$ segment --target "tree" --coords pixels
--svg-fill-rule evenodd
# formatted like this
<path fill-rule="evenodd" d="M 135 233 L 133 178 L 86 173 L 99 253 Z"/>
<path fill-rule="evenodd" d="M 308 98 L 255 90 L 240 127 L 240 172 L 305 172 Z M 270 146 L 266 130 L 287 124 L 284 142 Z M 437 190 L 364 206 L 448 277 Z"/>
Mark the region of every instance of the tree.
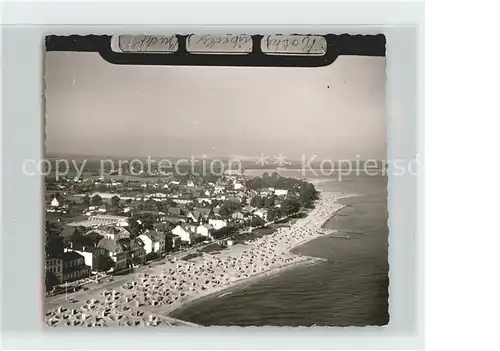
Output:
<path fill-rule="evenodd" d="M 134 255 L 132 258 L 132 263 L 135 265 L 140 265 L 144 263 L 141 257 L 137 255 Z"/>
<path fill-rule="evenodd" d="M 118 207 L 118 206 L 120 202 L 120 198 L 116 195 L 111 198 L 111 205 L 114 207 Z"/>
<path fill-rule="evenodd" d="M 57 235 L 58 236 L 51 235 L 50 236 L 46 236 L 45 247 L 45 251 L 47 256 L 52 257 L 56 257 L 60 255 L 64 252 L 64 242 L 62 237 Z"/>
<path fill-rule="evenodd" d="M 280 207 L 278 207 L 273 209 L 274 214 L 274 218 L 277 219 L 282 218 L 284 215 L 283 209 Z"/>
<path fill-rule="evenodd" d="M 257 216 L 254 216 L 251 221 L 250 225 L 253 227 L 258 227 L 264 225 L 265 223 L 263 219 Z"/>
<path fill-rule="evenodd" d="M 269 209 L 267 213 L 267 221 L 273 221 L 275 217 L 275 213 L 273 209 Z"/>
<path fill-rule="evenodd" d="M 317 192 L 313 184 L 309 183 L 304 183 L 300 185 L 299 194 L 299 198 L 302 203 L 307 207 L 312 207 L 313 201 L 317 199 Z"/>
<path fill-rule="evenodd" d="M 274 197 L 266 197 L 264 201 L 264 207 L 269 208 L 274 206 L 275 201 Z"/>
<path fill-rule="evenodd" d="M 262 198 L 260 196 L 256 195 L 251 200 L 251 206 L 254 207 L 259 207 L 259 209 L 262 205 Z"/>
<path fill-rule="evenodd" d="M 224 216 L 227 216 L 236 211 L 242 210 L 241 209 L 241 203 L 238 201 L 226 200 L 228 201 L 224 201 L 220 209 L 220 211 L 219 213 Z"/>
<path fill-rule="evenodd" d="M 115 263 L 111 258 L 109 255 L 105 254 L 106 255 L 98 255 L 95 259 L 95 264 L 94 266 L 96 271 L 101 272 L 106 272 L 115 267 Z"/>
<path fill-rule="evenodd" d="M 87 245 L 89 245 L 93 246 L 105 237 L 96 232 L 93 231 L 85 235 L 85 237 L 87 240 Z"/>
<path fill-rule="evenodd" d="M 85 195 L 83 199 L 83 202 L 84 206 L 88 208 L 90 205 L 90 197 L 87 195 Z"/>
<path fill-rule="evenodd" d="M 95 195 L 91 198 L 91 205 L 94 206 L 101 206 L 103 203 L 102 198 L 98 195 L 97 194 Z"/>
<path fill-rule="evenodd" d="M 153 230 L 153 226 L 155 222 L 155 219 L 152 214 L 146 213 L 141 214 L 135 214 L 129 218 L 129 225 L 128 230 L 129 228 L 130 233 L 136 236 L 139 235 L 146 230 Z"/>
<path fill-rule="evenodd" d="M 288 216 L 293 214 L 299 211 L 300 209 L 300 205 L 299 201 L 295 200 L 287 199 L 282 202 L 281 207 L 283 211 L 284 214 Z"/>

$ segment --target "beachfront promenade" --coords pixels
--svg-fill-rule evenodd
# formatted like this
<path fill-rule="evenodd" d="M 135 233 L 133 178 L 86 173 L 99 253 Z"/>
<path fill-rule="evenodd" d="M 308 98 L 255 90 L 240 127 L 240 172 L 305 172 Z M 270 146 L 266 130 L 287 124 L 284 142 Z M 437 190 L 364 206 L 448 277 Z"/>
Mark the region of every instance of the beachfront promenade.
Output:
<path fill-rule="evenodd" d="M 216 293 L 252 279 L 276 273 L 299 264 L 316 262 L 318 259 L 291 253 L 291 249 L 328 233 L 321 229 L 323 224 L 336 212 L 345 206 L 336 202 L 340 198 L 331 193 L 323 193 L 315 208 L 309 212 L 307 217 L 297 220 L 292 226 L 279 228 L 273 233 L 242 245 L 236 245 L 222 251 L 203 255 L 187 261 L 172 259 L 144 271 L 127 276 L 123 279 L 80 294 L 85 299 L 69 306 L 66 300 L 59 306 L 48 310 L 46 314 L 46 324 L 50 326 L 150 326 L 193 325 L 168 317 L 169 313 L 187 303 L 208 295 Z M 51 301 L 52 306 L 58 301 Z"/>

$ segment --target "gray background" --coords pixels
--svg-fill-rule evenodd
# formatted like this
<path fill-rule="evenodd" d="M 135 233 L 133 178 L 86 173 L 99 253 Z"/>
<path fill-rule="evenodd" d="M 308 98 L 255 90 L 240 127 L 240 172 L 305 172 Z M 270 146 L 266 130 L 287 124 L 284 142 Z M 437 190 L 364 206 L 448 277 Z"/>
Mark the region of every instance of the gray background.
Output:
<path fill-rule="evenodd" d="M 42 257 L 43 183 L 41 178 L 24 175 L 21 167 L 24 160 L 42 158 L 44 137 L 43 36 L 47 34 L 98 34 L 188 32 L 244 32 L 249 34 L 280 32 L 373 34 L 383 32 L 387 37 L 388 127 L 388 159 L 413 159 L 419 153 L 421 161 L 423 147 L 421 107 L 423 69 L 422 28 L 414 25 L 423 21 L 423 8 L 421 4 L 329 4 L 316 4 L 313 12 L 308 10 L 311 5 L 262 4 L 230 5 L 189 4 L 136 6 L 113 4 L 14 4 L 4 5 L 2 43 L 3 86 L 2 93 L 2 217 L 1 300 L 3 349 L 317 349 L 396 349 L 419 348 L 423 347 L 423 277 L 422 184 L 420 175 L 424 171 L 421 163 L 417 178 L 408 174 L 389 178 L 390 276 L 390 322 L 387 327 L 349 328 L 230 328 L 124 329 L 48 330 L 43 328 L 43 261 Z M 144 26 L 168 22 L 171 28 L 163 29 Z M 225 27 L 201 28 L 199 23 L 225 25 Z M 371 23 L 370 27 L 353 26 L 352 23 Z M 336 23 L 336 26 L 312 26 L 312 24 Z M 232 28 L 234 23 L 247 24 Z"/>

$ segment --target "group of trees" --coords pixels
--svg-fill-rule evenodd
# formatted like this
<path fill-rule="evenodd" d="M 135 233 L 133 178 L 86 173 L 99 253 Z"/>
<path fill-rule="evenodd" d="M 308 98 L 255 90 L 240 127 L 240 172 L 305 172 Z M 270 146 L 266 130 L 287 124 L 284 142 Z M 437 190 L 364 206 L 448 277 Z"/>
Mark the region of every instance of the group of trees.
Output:
<path fill-rule="evenodd" d="M 236 233 L 238 229 L 238 227 L 234 226 L 229 226 L 222 228 L 213 232 L 211 236 L 215 239 L 221 239 L 229 236 Z"/>
<path fill-rule="evenodd" d="M 54 286 L 58 285 L 60 282 L 56 275 L 54 273 L 46 271 L 45 276 L 45 283 L 46 291 L 47 291 L 51 290 Z"/>
<path fill-rule="evenodd" d="M 265 220 L 257 216 L 253 216 L 250 222 L 250 226 L 253 227 L 257 227 L 261 226 L 265 224 Z"/>
<path fill-rule="evenodd" d="M 280 211 L 282 215 L 290 216 L 291 215 L 296 213 L 300 210 L 301 206 L 301 204 L 298 200 L 294 199 L 285 199 L 281 204 Z"/>
<path fill-rule="evenodd" d="M 227 200 L 222 203 L 222 204 L 220 208 L 219 214 L 223 216 L 227 216 L 233 213 L 234 212 L 241 210 L 242 206 L 241 202 L 238 200 Z"/>
<path fill-rule="evenodd" d="M 94 260 L 93 264 L 94 268 L 97 272 L 106 272 L 115 267 L 115 263 L 109 255 L 105 254 L 101 255 L 95 255 Z"/>
<path fill-rule="evenodd" d="M 301 182 L 298 193 L 299 195 L 299 199 L 303 206 L 307 208 L 311 208 L 313 207 L 313 203 L 318 197 L 318 193 L 315 188 L 313 184 L 306 182 Z"/>
<path fill-rule="evenodd" d="M 154 223 L 158 221 L 157 216 L 151 213 L 141 213 L 132 215 L 129 220 L 129 225 L 128 229 L 132 236 L 137 236 L 147 230 L 153 230 Z"/>
<path fill-rule="evenodd" d="M 64 245 L 63 238 L 59 236 L 60 228 L 57 224 L 47 221 L 46 220 L 45 231 L 45 250 L 46 256 L 50 256 L 54 257 L 64 252 Z"/>
<path fill-rule="evenodd" d="M 250 205 L 254 207 L 261 208 L 263 207 L 268 208 L 274 207 L 275 203 L 275 197 L 273 196 L 261 197 L 263 196 L 255 195 L 251 200 Z"/>
<path fill-rule="evenodd" d="M 246 182 L 246 186 L 250 189 L 258 191 L 259 189 L 271 187 L 275 188 L 288 190 L 292 195 L 296 197 L 300 205 L 309 208 L 313 207 L 313 203 L 318 197 L 318 193 L 313 184 L 306 181 L 292 178 L 281 177 L 275 172 L 270 176 L 265 172 L 262 177 L 257 177 L 250 179 Z M 256 207 L 269 207 L 266 203 L 262 203 L 262 199 L 258 197 L 254 197 L 252 200 L 252 205 Z"/>
<path fill-rule="evenodd" d="M 275 171 L 270 177 L 268 173 L 264 173 L 261 177 L 255 177 L 246 181 L 246 186 L 250 189 L 257 190 L 263 188 L 271 187 L 290 190 L 294 189 L 297 185 L 301 181 L 293 178 L 282 177 Z"/>

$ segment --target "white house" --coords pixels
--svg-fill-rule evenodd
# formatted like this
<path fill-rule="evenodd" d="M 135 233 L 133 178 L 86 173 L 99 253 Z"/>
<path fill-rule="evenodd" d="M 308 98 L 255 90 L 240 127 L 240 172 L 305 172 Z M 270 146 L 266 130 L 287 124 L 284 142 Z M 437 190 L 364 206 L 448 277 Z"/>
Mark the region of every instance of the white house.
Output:
<path fill-rule="evenodd" d="M 180 237 L 182 242 L 186 242 L 189 244 L 191 244 L 193 236 L 194 233 L 193 233 L 186 228 L 186 227 L 182 225 L 178 225 L 173 229 L 172 229 L 171 233 Z"/>
<path fill-rule="evenodd" d="M 263 208 L 256 210 L 254 213 L 254 214 L 262 219 L 266 220 L 267 216 L 267 214 L 268 210 L 266 209 L 261 209 Z"/>
<path fill-rule="evenodd" d="M 236 220 L 240 220 L 244 219 L 245 215 L 240 211 L 237 211 L 231 214 L 232 219 Z"/>
<path fill-rule="evenodd" d="M 278 196 L 286 196 L 288 194 L 288 190 L 284 189 L 275 189 L 274 192 L 275 195 Z"/>
<path fill-rule="evenodd" d="M 181 204 L 188 204 L 193 203 L 193 199 L 190 198 L 186 196 L 183 196 L 176 198 L 172 200 L 174 203 Z"/>
<path fill-rule="evenodd" d="M 88 220 L 84 221 L 72 222 L 67 225 L 71 226 L 75 226 L 94 227 L 101 225 L 111 225 L 120 227 L 124 227 L 128 226 L 128 217 L 121 216 L 103 215 L 90 215 Z"/>
<path fill-rule="evenodd" d="M 152 252 L 161 254 L 165 252 L 166 243 L 165 238 L 165 233 L 161 231 L 153 231 L 149 230 L 138 236 L 142 241 L 144 243 L 144 247 L 146 255 Z"/>
<path fill-rule="evenodd" d="M 59 207 L 59 201 L 54 197 L 52 201 L 51 202 L 51 206 L 55 207 Z"/>
<path fill-rule="evenodd" d="M 200 197 L 196 200 L 200 203 L 212 204 L 212 199 L 210 197 L 202 196 L 204 197 Z"/>
<path fill-rule="evenodd" d="M 96 216 L 91 216 L 89 217 L 89 221 L 100 222 L 102 222 L 102 224 L 113 224 L 119 227 L 125 227 L 129 225 L 128 222 L 128 217 L 121 216 L 105 215 L 94 215 Z"/>
<path fill-rule="evenodd" d="M 115 193 L 97 192 L 95 193 L 94 193 L 89 197 L 91 198 L 95 196 L 98 196 L 102 198 L 103 199 L 110 199 L 115 196 L 120 197 L 119 194 Z"/>
<path fill-rule="evenodd" d="M 208 238 L 212 239 L 211 232 L 214 228 L 209 224 L 204 224 L 206 225 L 201 225 L 196 228 L 196 233 Z"/>
<path fill-rule="evenodd" d="M 243 184 L 242 184 L 238 182 L 234 182 L 233 186 L 235 190 L 239 190 L 243 188 L 244 187 Z"/>
<path fill-rule="evenodd" d="M 212 226 L 215 230 L 218 230 L 227 226 L 227 221 L 223 219 L 215 218 L 210 218 L 208 222 L 208 224 Z"/>
<path fill-rule="evenodd" d="M 191 212 L 189 212 L 186 216 L 187 218 L 192 220 L 193 222 L 197 222 L 198 220 L 197 216 L 196 218 L 195 215 Z"/>
<path fill-rule="evenodd" d="M 144 248 L 146 255 L 151 254 L 149 253 L 153 252 L 153 241 L 148 235 L 142 234 L 138 236 L 139 240 L 140 238 L 144 244 Z"/>

